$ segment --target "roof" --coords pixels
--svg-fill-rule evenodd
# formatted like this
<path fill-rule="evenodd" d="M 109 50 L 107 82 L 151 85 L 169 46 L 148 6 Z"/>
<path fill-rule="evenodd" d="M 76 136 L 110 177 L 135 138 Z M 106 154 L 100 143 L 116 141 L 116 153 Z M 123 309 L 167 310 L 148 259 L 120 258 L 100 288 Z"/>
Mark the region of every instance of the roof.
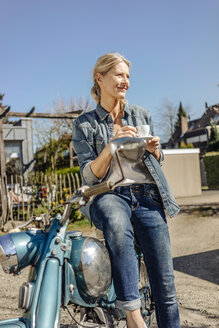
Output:
<path fill-rule="evenodd" d="M 173 135 L 169 140 L 167 143 L 163 144 L 164 149 L 165 148 L 172 148 L 175 144 L 179 144 L 183 138 L 187 137 L 194 136 L 202 135 L 207 133 L 206 127 L 211 125 L 212 121 L 213 123 L 214 124 L 219 125 L 219 104 L 216 104 L 212 106 L 206 106 L 206 108 L 203 114 L 200 118 L 194 120 L 188 121 L 188 127 L 186 130 L 182 131 L 182 125 L 179 126 L 175 131 Z"/>

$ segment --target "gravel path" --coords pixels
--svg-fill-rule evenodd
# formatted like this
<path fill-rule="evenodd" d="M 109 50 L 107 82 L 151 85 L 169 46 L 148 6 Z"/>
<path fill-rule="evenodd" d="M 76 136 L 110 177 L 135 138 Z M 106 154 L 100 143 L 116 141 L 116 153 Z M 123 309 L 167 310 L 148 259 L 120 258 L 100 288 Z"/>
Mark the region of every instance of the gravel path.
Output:
<path fill-rule="evenodd" d="M 219 328 L 219 232 L 219 215 L 208 217 L 203 217 L 186 214 L 180 214 L 174 219 L 169 219 L 168 222 L 170 230 L 174 261 L 175 274 L 182 328 L 187 327 L 203 328 L 206 327 Z M 16 276 L 5 274 L 0 268 L 0 319 L 20 316 L 21 312 L 17 309 L 18 299 L 18 290 L 23 281 L 27 281 L 28 269 L 23 270 L 20 276 Z M 155 322 L 153 328 L 157 327 Z"/>

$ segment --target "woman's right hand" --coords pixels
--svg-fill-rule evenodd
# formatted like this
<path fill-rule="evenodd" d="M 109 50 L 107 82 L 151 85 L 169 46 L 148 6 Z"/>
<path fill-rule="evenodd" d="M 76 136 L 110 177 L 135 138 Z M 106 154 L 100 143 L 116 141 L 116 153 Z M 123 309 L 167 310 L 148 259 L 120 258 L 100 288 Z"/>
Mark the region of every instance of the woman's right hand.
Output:
<path fill-rule="evenodd" d="M 126 137 L 136 137 L 136 128 L 132 126 L 122 126 L 124 127 L 119 127 L 116 132 L 114 137 L 110 140 L 113 140 L 117 138 Z"/>

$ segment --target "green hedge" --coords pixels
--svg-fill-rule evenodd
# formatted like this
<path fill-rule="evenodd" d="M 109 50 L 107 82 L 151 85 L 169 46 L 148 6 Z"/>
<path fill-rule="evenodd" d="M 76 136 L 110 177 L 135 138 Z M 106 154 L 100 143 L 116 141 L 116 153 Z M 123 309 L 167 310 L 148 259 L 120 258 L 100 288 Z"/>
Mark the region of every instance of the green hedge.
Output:
<path fill-rule="evenodd" d="M 62 174 L 75 173 L 79 173 L 80 169 L 79 171 L 79 166 L 76 167 L 69 168 L 65 168 L 61 169 L 55 171 L 55 174 Z"/>
<path fill-rule="evenodd" d="M 219 187 L 219 152 L 211 152 L 206 154 L 204 158 L 205 169 L 207 176 L 207 181 L 209 189 L 218 189 Z"/>
<path fill-rule="evenodd" d="M 208 148 L 207 152 L 208 150 L 208 152 L 219 151 L 219 140 L 215 140 L 217 141 L 213 141 L 209 142 Z"/>

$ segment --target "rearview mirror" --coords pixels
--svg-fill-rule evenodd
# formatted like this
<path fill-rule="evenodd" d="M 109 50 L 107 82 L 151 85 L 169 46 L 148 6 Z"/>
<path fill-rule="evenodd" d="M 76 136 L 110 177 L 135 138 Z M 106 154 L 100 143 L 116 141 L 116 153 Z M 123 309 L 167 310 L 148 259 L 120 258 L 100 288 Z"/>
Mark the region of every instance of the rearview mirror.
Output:
<path fill-rule="evenodd" d="M 133 179 L 133 171 L 138 163 L 140 161 L 146 150 L 146 142 L 144 139 L 131 137 L 125 137 L 121 138 L 118 138 L 110 142 L 110 151 L 113 157 L 111 165 L 112 167 L 112 171 L 109 177 L 110 184 L 114 188 L 119 185 L 126 185 L 131 184 L 136 182 Z"/>
<path fill-rule="evenodd" d="M 125 137 L 121 138 L 118 138 L 111 141 L 110 146 L 110 151 L 113 156 L 118 150 L 120 156 L 132 161 L 138 161 L 142 157 L 145 152 L 146 146 L 146 142 L 144 139 L 131 137 Z"/>

